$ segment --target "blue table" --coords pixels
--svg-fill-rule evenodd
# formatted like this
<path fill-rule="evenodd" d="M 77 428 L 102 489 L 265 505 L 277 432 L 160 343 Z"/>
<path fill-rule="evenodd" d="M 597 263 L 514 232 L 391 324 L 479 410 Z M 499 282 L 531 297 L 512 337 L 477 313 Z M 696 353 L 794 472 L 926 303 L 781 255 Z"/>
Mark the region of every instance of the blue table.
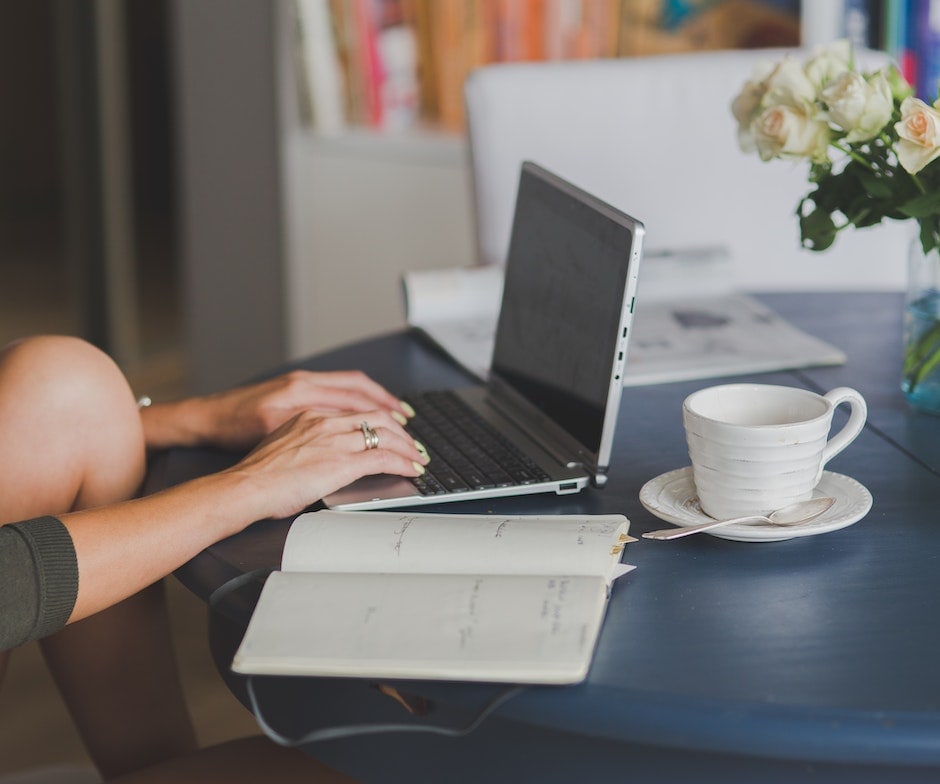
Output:
<path fill-rule="evenodd" d="M 589 679 L 576 687 L 531 687 L 505 705 L 472 734 L 460 739 L 402 733 L 318 743 L 311 753 L 365 781 L 552 782 L 619 780 L 670 782 L 899 782 L 940 780 L 940 478 L 940 418 L 909 412 L 898 390 L 902 301 L 898 294 L 767 295 L 765 301 L 796 324 L 846 350 L 846 366 L 762 375 L 751 380 L 809 387 L 822 392 L 839 385 L 855 386 L 870 405 L 869 423 L 859 439 L 827 467 L 863 482 L 875 498 L 868 517 L 839 532 L 776 543 L 738 543 L 701 535 L 667 543 L 642 540 L 628 547 L 625 559 L 639 568 L 616 583 Z M 625 513 L 634 534 L 665 526 L 638 504 L 638 491 L 649 478 L 688 463 L 680 416 L 681 402 L 689 392 L 717 381 L 702 381 L 625 389 L 608 487 L 566 497 L 549 496 L 441 506 L 442 511 L 521 513 Z M 257 680 L 260 704 L 278 729 L 292 736 L 316 726 L 382 721 L 461 723 L 495 692 L 488 686 L 435 683 L 398 684 L 402 691 L 427 697 L 433 707 L 428 718 L 411 718 L 369 683 L 353 680 L 270 678 Z M 394 390 L 468 383 L 470 379 L 414 336 L 403 332 L 362 342 L 301 363 L 315 369 L 360 367 Z M 210 548 L 178 571 L 178 577 L 203 599 L 229 578 L 257 567 L 277 565 L 289 521 L 264 521 Z M 244 684 L 226 671 L 258 591 L 251 586 L 228 597 L 212 616 L 211 639 L 219 667 L 234 692 L 244 698 Z M 210 450 L 176 450 L 158 457 L 150 483 L 155 489 L 232 463 L 234 456 Z"/>

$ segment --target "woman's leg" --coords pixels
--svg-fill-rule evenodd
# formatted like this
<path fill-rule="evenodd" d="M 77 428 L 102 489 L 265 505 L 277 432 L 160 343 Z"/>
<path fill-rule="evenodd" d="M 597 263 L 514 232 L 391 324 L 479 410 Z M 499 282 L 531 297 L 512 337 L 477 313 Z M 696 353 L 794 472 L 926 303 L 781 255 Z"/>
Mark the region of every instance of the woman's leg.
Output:
<path fill-rule="evenodd" d="M 139 416 L 132 392 L 116 365 L 102 352 L 75 338 L 39 337 L 15 343 L 0 352 L 0 523 L 116 502 L 133 496 L 139 490 L 145 472 L 145 450 Z M 169 625 L 162 585 L 158 584 L 112 608 L 70 626 L 42 642 L 43 653 L 92 757 L 104 776 L 112 777 L 195 749 L 195 737 L 183 697 L 169 632 Z"/>

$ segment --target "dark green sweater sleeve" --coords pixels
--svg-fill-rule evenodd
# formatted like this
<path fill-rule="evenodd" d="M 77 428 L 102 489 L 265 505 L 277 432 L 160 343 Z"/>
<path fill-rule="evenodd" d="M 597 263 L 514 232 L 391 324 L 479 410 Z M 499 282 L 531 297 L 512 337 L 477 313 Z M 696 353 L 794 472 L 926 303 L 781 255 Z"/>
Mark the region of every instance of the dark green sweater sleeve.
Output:
<path fill-rule="evenodd" d="M 73 543 L 66 527 L 56 517 L 42 517 L 0 527 L 0 652 L 57 631 L 65 625 L 73 609 L 78 590 L 78 567 Z"/>

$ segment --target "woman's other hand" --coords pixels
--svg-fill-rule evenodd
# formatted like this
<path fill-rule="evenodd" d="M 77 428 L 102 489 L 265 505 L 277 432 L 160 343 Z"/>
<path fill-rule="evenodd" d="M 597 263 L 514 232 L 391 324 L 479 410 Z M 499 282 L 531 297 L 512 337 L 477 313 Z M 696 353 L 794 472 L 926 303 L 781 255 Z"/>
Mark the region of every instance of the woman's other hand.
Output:
<path fill-rule="evenodd" d="M 231 449 L 248 449 L 302 411 L 325 415 L 346 412 L 364 413 L 376 410 L 385 411 L 402 425 L 413 412 L 393 395 L 360 371 L 317 372 L 296 370 L 265 381 L 202 397 L 195 397 L 172 403 L 155 405 L 142 410 L 145 437 L 149 448 L 165 448 L 174 446 L 213 445 Z"/>

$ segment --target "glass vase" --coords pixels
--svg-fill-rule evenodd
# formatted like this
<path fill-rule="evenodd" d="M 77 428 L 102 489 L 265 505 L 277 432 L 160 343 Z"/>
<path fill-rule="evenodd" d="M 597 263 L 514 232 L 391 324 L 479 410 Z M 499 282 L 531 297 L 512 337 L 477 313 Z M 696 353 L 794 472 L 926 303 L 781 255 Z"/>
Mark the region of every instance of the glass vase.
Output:
<path fill-rule="evenodd" d="M 940 416 L 940 251 L 934 249 L 927 253 L 923 251 L 919 238 L 915 237 L 910 246 L 908 266 L 908 283 L 904 316 L 904 361 L 901 384 L 902 391 L 913 408 Z"/>

